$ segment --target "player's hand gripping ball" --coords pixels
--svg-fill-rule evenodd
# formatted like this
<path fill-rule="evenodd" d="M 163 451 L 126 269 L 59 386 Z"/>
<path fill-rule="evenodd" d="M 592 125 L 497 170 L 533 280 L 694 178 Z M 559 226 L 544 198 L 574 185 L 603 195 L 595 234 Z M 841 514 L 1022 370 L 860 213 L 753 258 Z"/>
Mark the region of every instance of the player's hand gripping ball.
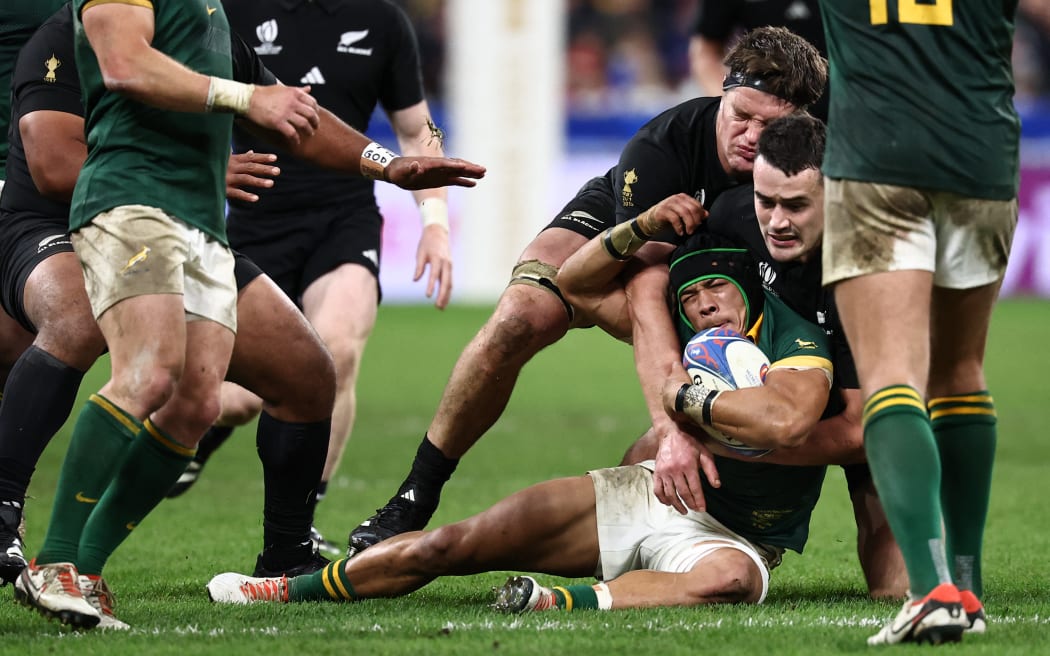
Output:
<path fill-rule="evenodd" d="M 695 384 L 701 384 L 710 390 L 733 390 L 762 385 L 770 364 L 768 357 L 749 339 L 728 328 L 717 327 L 698 332 L 686 345 L 683 357 L 683 366 Z M 736 453 L 751 457 L 756 457 L 767 454 L 770 449 L 756 449 L 711 427 L 704 426 L 704 430 L 714 439 Z"/>

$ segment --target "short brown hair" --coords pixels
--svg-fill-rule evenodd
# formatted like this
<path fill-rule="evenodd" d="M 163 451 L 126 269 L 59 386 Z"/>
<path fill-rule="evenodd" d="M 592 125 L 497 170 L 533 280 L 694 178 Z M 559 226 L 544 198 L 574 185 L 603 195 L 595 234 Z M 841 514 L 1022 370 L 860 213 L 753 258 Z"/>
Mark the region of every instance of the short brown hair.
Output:
<path fill-rule="evenodd" d="M 827 78 L 827 61 L 812 44 L 784 27 L 766 27 L 755 28 L 744 34 L 730 50 L 723 61 L 729 70 L 727 81 L 733 77 L 760 81 L 760 85 L 749 85 L 783 99 L 802 109 L 816 102 L 824 94 Z"/>
<path fill-rule="evenodd" d="M 826 131 L 824 123 L 803 111 L 790 115 L 775 119 L 766 125 L 757 141 L 757 154 L 789 177 L 808 169 L 821 170 L 826 140 Z"/>

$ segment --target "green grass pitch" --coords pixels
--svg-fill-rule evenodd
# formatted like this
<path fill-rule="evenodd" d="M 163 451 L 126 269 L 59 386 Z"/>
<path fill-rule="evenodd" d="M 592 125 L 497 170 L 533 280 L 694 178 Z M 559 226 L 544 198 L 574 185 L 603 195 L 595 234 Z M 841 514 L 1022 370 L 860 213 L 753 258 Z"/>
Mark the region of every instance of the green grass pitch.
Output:
<path fill-rule="evenodd" d="M 773 575 L 768 600 L 762 606 L 503 616 L 489 610 L 490 588 L 504 581 L 505 573 L 441 580 L 406 598 L 350 604 L 262 605 L 232 608 L 210 605 L 203 586 L 214 573 L 230 570 L 250 571 L 261 542 L 261 475 L 254 449 L 254 428 L 242 428 L 208 465 L 198 486 L 181 498 L 163 503 L 115 555 L 106 574 L 118 597 L 117 615 L 134 627 L 130 634 L 72 633 L 13 603 L 10 586 L 0 592 L 0 654 L 143 654 L 550 654 L 554 653 L 755 654 L 869 653 L 863 639 L 897 611 L 897 604 L 868 601 L 854 551 L 852 516 L 841 471 L 830 470 L 805 555 L 789 554 Z M 1029 654 L 1050 652 L 1050 594 L 1048 484 L 1050 396 L 1046 375 L 1050 359 L 1050 301 L 1009 300 L 996 310 L 986 365 L 1000 420 L 1000 439 L 984 559 L 990 632 L 946 649 L 953 654 Z M 504 417 L 464 460 L 447 488 L 434 522 L 446 523 L 480 511 L 501 497 L 537 481 L 613 464 L 647 423 L 629 348 L 593 330 L 575 332 L 527 365 Z M 455 307 L 443 313 L 421 307 L 383 307 L 361 371 L 358 419 L 345 460 L 318 512 L 317 524 L 327 536 L 342 543 L 349 529 L 383 503 L 405 474 L 456 357 L 491 309 Z M 42 541 L 59 467 L 69 436 L 68 424 L 48 449 L 34 479 L 27 511 L 29 552 L 34 553 Z M 108 373 L 104 360 L 88 376 L 81 395 L 96 391 Z"/>

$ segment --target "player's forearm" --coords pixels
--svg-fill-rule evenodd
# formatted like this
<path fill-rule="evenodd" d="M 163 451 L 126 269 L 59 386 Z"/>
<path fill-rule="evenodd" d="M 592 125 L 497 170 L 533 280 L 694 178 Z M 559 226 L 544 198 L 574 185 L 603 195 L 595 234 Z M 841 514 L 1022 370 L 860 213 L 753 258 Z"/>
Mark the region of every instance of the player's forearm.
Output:
<path fill-rule="evenodd" d="M 318 111 L 320 122 L 318 129 L 311 135 L 296 143 L 274 132 L 267 132 L 267 139 L 275 142 L 299 158 L 310 162 L 320 167 L 359 177 L 363 175 L 361 167 L 361 157 L 366 147 L 372 142 L 371 138 L 356 130 L 327 109 L 319 106 Z"/>
<path fill-rule="evenodd" d="M 434 122 L 425 101 L 408 108 L 393 112 L 390 118 L 402 157 L 444 157 L 443 143 L 444 133 Z M 436 217 L 429 219 L 426 208 L 429 203 L 442 208 L 447 201 L 447 189 L 443 187 L 427 189 L 413 190 L 412 193 L 423 214 L 424 225 L 428 225 L 436 221 Z M 447 228 L 447 219 L 444 224 Z"/>
<path fill-rule="evenodd" d="M 645 269 L 630 278 L 626 285 L 632 328 L 636 369 L 650 414 L 655 426 L 668 421 L 662 399 L 662 390 L 667 381 L 671 379 L 688 382 L 688 376 L 681 364 L 681 350 L 665 300 L 667 280 L 666 267 L 659 271 L 656 266 Z"/>
<path fill-rule="evenodd" d="M 618 277 L 626 265 L 626 261 L 611 257 L 601 243 L 602 236 L 600 235 L 589 241 L 567 259 L 560 268 L 557 277 L 558 286 L 569 301 L 576 307 L 586 307 L 591 305 L 613 287 L 623 291 L 623 286 Z"/>
<path fill-rule="evenodd" d="M 680 391 L 675 400 L 675 407 L 698 426 L 709 426 L 754 448 L 767 449 L 796 449 L 804 444 L 819 421 L 821 413 L 827 402 L 828 383 L 822 370 L 782 370 L 770 372 L 764 385 L 720 392 L 708 389 L 702 385 L 691 385 L 692 389 Z M 665 394 L 674 388 L 666 387 Z"/>

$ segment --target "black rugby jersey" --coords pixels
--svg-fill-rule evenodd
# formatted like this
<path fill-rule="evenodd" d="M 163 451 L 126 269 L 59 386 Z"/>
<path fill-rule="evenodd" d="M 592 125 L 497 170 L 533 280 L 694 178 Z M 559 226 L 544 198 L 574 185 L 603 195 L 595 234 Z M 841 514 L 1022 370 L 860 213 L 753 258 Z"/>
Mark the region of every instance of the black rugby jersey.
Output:
<path fill-rule="evenodd" d="M 822 263 L 819 251 L 812 253 L 807 262 L 778 262 L 769 255 L 755 212 L 753 186 L 746 183 L 724 193 L 713 205 L 704 226 L 711 232 L 725 236 L 746 247 L 758 264 L 764 287 L 809 321 L 819 326 L 829 338 L 834 366 L 834 383 L 837 388 L 852 389 L 859 388 L 855 365 L 839 318 L 832 291 L 821 286 Z M 831 416 L 842 411 L 840 395 L 832 393 L 825 416 Z"/>
<path fill-rule="evenodd" d="M 67 4 L 42 24 L 24 46 L 17 58 L 12 76 L 11 99 L 11 122 L 8 132 L 9 147 L 5 187 L 0 202 L 2 212 L 16 211 L 47 218 L 67 218 L 70 204 L 46 198 L 39 193 L 30 175 L 19 127 L 20 119 L 29 113 L 40 110 L 59 111 L 83 117 L 84 111 L 81 99 L 78 72 L 74 55 L 72 12 Z"/>
<path fill-rule="evenodd" d="M 643 125 L 627 144 L 621 153 L 613 178 L 617 223 L 628 221 L 664 199 L 677 193 L 688 193 L 709 209 L 719 194 L 737 184 L 722 167 L 717 152 L 715 122 L 721 98 L 699 98 L 684 102 L 662 113 Z"/>
<path fill-rule="evenodd" d="M 11 112 L 9 91 L 11 86 L 14 64 L 20 50 L 40 25 L 62 6 L 65 0 L 3 0 L 0 4 L 0 135 L 6 135 Z M 4 179 L 8 144 L 5 140 L 0 139 L 0 180 Z"/>
<path fill-rule="evenodd" d="M 21 218 L 68 218 L 70 211 L 70 204 L 46 198 L 39 193 L 31 177 L 18 124 L 21 118 L 32 112 L 42 110 L 59 111 L 83 117 L 84 113 L 77 67 L 74 55 L 74 28 L 71 8 L 68 4 L 44 23 L 24 46 L 15 65 L 12 83 L 12 122 L 9 130 L 10 148 L 5 188 L 0 203 L 0 212 L 6 221 Z M 263 85 L 274 84 L 276 80 L 251 49 L 236 34 L 231 34 L 231 52 L 234 79 Z"/>
<path fill-rule="evenodd" d="M 387 0 L 223 0 L 232 29 L 242 35 L 282 83 L 289 85 L 311 85 L 311 93 L 320 104 L 357 130 L 365 132 L 377 103 L 388 113 L 415 105 L 424 99 L 416 39 L 410 21 L 403 11 Z M 248 209 L 252 212 L 279 212 L 320 206 L 339 205 L 354 199 L 372 199 L 373 181 L 318 168 L 262 142 L 245 131 L 234 128 L 234 151 L 277 152 L 281 174 L 273 188 L 254 190 L 260 199 L 252 204 L 232 203 L 234 209 Z M 384 144 L 396 151 L 398 144 Z"/>

